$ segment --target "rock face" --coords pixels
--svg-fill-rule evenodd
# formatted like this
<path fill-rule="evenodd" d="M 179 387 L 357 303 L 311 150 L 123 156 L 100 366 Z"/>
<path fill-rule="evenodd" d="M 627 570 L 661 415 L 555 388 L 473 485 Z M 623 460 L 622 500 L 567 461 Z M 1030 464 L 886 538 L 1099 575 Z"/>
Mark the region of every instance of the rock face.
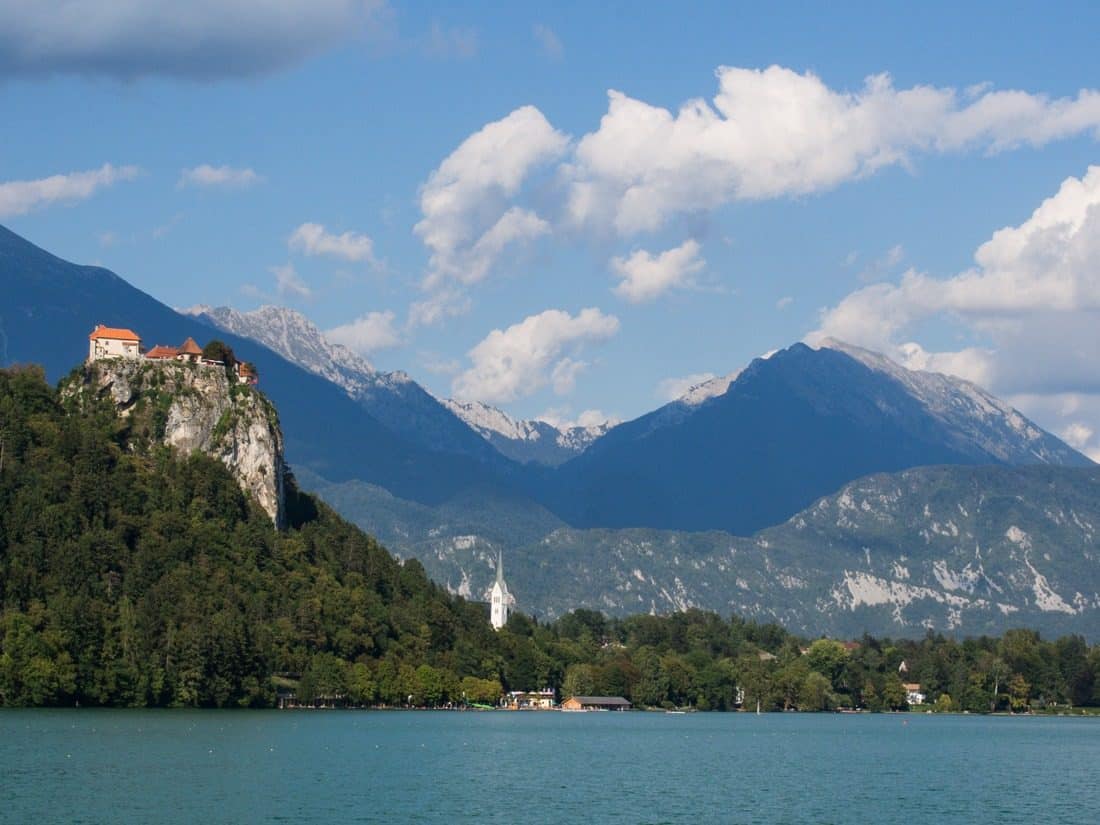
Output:
<path fill-rule="evenodd" d="M 186 455 L 198 451 L 220 460 L 279 528 L 284 526 L 284 479 L 286 471 L 282 436 L 274 406 L 256 389 L 232 381 L 221 367 L 174 362 L 119 358 L 86 364 L 79 382 L 72 383 L 63 391 L 69 394 L 88 392 L 111 399 L 122 416 L 142 420 L 156 439 Z"/>

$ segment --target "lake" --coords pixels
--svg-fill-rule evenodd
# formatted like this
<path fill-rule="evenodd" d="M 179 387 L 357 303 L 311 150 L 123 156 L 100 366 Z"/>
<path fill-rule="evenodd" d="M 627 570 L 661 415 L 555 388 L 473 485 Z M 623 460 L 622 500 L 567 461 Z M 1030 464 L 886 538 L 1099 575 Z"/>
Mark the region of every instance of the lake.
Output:
<path fill-rule="evenodd" d="M 907 715 L 713 714 L 312 711 L 128 711 L 124 710 L 0 710 L 0 821 L 24 823 L 328 822 L 654 823 L 677 822 L 964 823 L 1076 823 L 1093 821 L 1100 809 L 1100 719 Z"/>

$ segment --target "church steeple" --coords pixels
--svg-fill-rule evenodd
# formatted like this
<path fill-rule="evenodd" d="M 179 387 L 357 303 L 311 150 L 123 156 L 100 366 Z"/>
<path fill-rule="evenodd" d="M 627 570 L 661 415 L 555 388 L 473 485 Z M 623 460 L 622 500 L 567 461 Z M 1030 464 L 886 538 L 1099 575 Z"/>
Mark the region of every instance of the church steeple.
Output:
<path fill-rule="evenodd" d="M 514 600 L 507 588 L 503 574 L 503 562 L 502 551 L 498 551 L 498 558 L 496 566 L 496 579 L 491 591 L 490 602 L 491 607 L 490 618 L 492 626 L 499 631 L 507 622 L 510 607 Z"/>

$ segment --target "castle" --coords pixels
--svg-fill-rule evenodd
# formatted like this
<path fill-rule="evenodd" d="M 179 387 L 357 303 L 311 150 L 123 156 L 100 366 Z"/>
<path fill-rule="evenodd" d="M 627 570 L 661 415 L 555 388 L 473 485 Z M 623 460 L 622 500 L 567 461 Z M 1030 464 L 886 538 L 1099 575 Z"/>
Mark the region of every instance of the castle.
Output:
<path fill-rule="evenodd" d="M 225 366 L 223 362 L 204 358 L 203 351 L 191 336 L 178 348 L 158 344 L 146 352 L 142 347 L 142 339 L 132 330 L 125 328 L 113 328 L 98 324 L 89 336 L 89 347 L 88 362 L 111 358 L 143 359 L 154 361 L 173 361 L 197 364 L 204 366 Z M 246 362 L 235 362 L 233 369 L 239 383 L 254 385 L 259 382 L 253 366 Z"/>

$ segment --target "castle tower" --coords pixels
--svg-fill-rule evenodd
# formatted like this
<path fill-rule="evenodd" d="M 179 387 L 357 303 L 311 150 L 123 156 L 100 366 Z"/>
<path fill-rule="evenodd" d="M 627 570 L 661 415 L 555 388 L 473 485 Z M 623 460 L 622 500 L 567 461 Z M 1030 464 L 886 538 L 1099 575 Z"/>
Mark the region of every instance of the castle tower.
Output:
<path fill-rule="evenodd" d="M 496 568 L 496 579 L 491 591 L 490 601 L 491 607 L 490 619 L 493 628 L 499 630 L 507 623 L 510 605 L 514 603 L 514 599 L 508 591 L 503 575 L 503 568 L 502 553 L 498 551 L 498 560 Z"/>

